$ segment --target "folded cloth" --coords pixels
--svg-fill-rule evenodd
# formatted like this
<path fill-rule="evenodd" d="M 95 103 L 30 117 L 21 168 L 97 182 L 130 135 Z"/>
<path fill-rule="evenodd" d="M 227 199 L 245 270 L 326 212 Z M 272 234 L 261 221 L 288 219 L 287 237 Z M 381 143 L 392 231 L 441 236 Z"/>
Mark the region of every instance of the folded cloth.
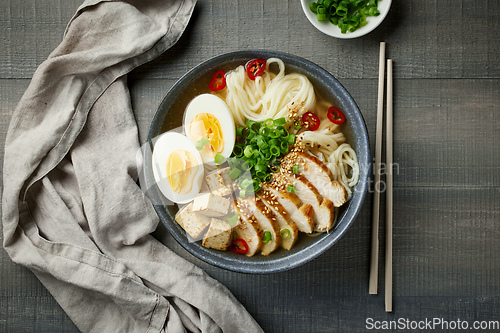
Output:
<path fill-rule="evenodd" d="M 195 4 L 193 0 L 154 1 L 150 0 L 104 1 L 93 0 L 84 3 L 69 23 L 62 42 L 36 71 L 30 84 L 14 112 L 6 139 L 4 166 L 3 219 L 4 246 L 12 260 L 31 269 L 51 293 L 82 332 L 262 332 L 261 328 L 229 291 L 194 265 L 176 255 L 149 234 L 157 227 L 158 217 L 136 183 L 136 154 L 139 148 L 138 135 L 126 82 L 126 74 L 136 67 L 158 56 L 177 41 L 188 22 Z"/>

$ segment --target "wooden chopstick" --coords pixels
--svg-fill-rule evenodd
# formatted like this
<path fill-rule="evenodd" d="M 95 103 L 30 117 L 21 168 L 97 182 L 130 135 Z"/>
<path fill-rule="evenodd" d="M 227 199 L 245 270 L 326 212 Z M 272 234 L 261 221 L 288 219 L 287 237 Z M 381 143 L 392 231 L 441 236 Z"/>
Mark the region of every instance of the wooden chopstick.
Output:
<path fill-rule="evenodd" d="M 386 118 L 386 168 L 387 172 L 386 177 L 386 181 L 387 185 L 386 190 L 386 248 L 385 271 L 385 304 L 386 312 L 392 312 L 392 295 L 393 281 L 392 260 L 393 250 L 392 246 L 393 228 L 393 154 L 393 70 L 392 59 L 387 59 L 387 85 Z"/>
<path fill-rule="evenodd" d="M 371 255 L 370 273 L 369 282 L 369 294 L 377 294 L 378 276 L 379 243 L 378 235 L 379 229 L 379 216 L 380 194 L 380 169 L 382 149 L 382 129 L 383 115 L 384 93 L 385 58 L 385 42 L 380 42 L 379 70 L 378 95 L 377 116 L 376 139 L 375 161 L 374 170 L 375 175 L 374 188 L 374 195 L 372 221 Z"/>

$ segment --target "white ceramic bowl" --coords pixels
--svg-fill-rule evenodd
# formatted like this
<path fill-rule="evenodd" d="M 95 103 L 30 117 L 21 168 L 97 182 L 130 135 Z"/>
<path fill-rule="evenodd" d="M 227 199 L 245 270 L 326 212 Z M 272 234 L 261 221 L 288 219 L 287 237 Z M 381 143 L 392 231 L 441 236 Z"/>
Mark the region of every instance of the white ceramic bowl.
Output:
<path fill-rule="evenodd" d="M 342 39 L 350 39 L 362 36 L 374 30 L 384 20 L 388 13 L 391 5 L 392 0 L 379 0 L 378 9 L 380 11 L 380 15 L 367 17 L 367 24 L 364 26 L 357 29 L 353 32 L 347 32 L 342 35 L 340 28 L 328 21 L 318 21 L 315 14 L 309 9 L 309 4 L 317 1 L 311 0 L 301 0 L 302 8 L 307 18 L 311 23 L 314 26 L 320 31 L 330 36 Z"/>

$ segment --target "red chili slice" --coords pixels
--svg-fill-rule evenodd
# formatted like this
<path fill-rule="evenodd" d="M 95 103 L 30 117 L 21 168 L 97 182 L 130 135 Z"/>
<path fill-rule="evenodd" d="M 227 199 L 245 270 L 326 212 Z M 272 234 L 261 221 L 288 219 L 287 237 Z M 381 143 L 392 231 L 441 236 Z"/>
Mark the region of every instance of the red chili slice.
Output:
<path fill-rule="evenodd" d="M 261 75 L 264 71 L 266 68 L 266 62 L 263 58 L 260 58 L 249 61 L 246 65 L 246 69 L 248 77 L 252 80 L 255 80 L 256 77 Z"/>
<path fill-rule="evenodd" d="M 307 112 L 303 114 L 302 118 L 302 122 L 309 130 L 314 131 L 318 129 L 320 125 L 320 120 L 318 116 L 311 112 Z"/>
<path fill-rule="evenodd" d="M 216 71 L 211 80 L 209 84 L 209 89 L 212 91 L 217 91 L 222 89 L 227 86 L 226 85 L 225 72 L 221 70 L 217 70 L 219 71 Z"/>
<path fill-rule="evenodd" d="M 230 250 L 235 253 L 240 254 L 244 254 L 248 253 L 249 249 L 247 242 L 243 239 L 242 238 L 238 238 L 234 240 L 233 241 L 230 247 Z"/>
<path fill-rule="evenodd" d="M 327 116 L 328 118 L 332 123 L 340 125 L 340 124 L 344 123 L 345 119 L 345 117 L 343 113 L 337 108 L 333 106 L 332 106 L 328 108 Z"/>

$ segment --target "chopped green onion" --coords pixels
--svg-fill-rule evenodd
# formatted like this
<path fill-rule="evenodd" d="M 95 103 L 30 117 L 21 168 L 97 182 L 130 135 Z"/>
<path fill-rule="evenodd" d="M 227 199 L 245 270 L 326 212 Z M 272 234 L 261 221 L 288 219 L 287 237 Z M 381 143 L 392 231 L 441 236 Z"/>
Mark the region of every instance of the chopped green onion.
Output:
<path fill-rule="evenodd" d="M 271 131 L 270 129 L 269 137 L 274 138 L 275 138 L 275 139 L 280 137 L 281 136 L 279 131 L 276 129 L 272 129 Z"/>
<path fill-rule="evenodd" d="M 235 146 L 233 148 L 233 154 L 236 156 L 234 157 L 241 158 L 243 156 L 244 152 L 242 146 L 239 144 L 235 144 Z"/>
<path fill-rule="evenodd" d="M 263 182 L 268 182 L 272 180 L 270 173 L 279 171 L 279 165 L 281 162 L 281 157 L 289 151 L 290 145 L 295 143 L 297 135 L 289 133 L 287 121 L 286 117 L 282 117 L 277 119 L 270 118 L 260 123 L 247 119 L 244 126 L 238 126 L 236 130 L 237 132 L 238 140 L 233 149 L 232 157 L 228 159 L 228 163 L 231 168 L 230 174 L 231 178 L 236 180 L 241 190 L 240 195 L 244 197 L 250 195 L 252 189 L 256 192 L 260 190 L 260 184 Z M 250 186 L 249 181 L 245 181 L 241 174 L 247 170 L 251 173 L 253 189 Z M 299 120 L 295 120 L 294 124 L 299 130 L 301 124 Z M 326 0 L 326 4 L 332 4 L 334 0 Z"/>
<path fill-rule="evenodd" d="M 249 187 L 249 186 L 253 186 L 253 180 L 248 178 L 244 178 L 246 179 L 243 179 L 240 185 L 242 189 L 245 189 Z"/>
<path fill-rule="evenodd" d="M 271 182 L 272 180 L 272 176 L 271 174 L 267 174 L 265 178 L 262 180 L 265 181 L 267 183 Z"/>
<path fill-rule="evenodd" d="M 281 237 L 284 239 L 286 239 L 290 237 L 291 235 L 291 233 L 289 229 L 282 229 L 280 232 Z"/>
<path fill-rule="evenodd" d="M 289 134 L 288 130 L 283 126 L 278 126 L 276 129 L 277 133 L 278 131 L 280 135 L 280 137 L 287 137 Z"/>
<path fill-rule="evenodd" d="M 366 16 L 376 16 L 380 15 L 380 11 L 378 9 L 378 0 L 319 0 L 309 4 L 309 9 L 315 14 L 318 21 L 328 21 L 333 24 L 338 26 L 342 33 L 353 32 L 359 28 L 367 24 Z"/>
<path fill-rule="evenodd" d="M 233 168 L 229 173 L 229 177 L 234 180 L 238 178 L 242 173 L 242 171 L 241 170 L 237 168 Z"/>
<path fill-rule="evenodd" d="M 214 157 L 214 162 L 217 164 L 222 164 L 224 161 L 224 157 L 222 155 L 216 154 Z"/>
<path fill-rule="evenodd" d="M 294 185 L 288 185 L 287 187 L 287 191 L 291 193 L 295 193 L 296 186 Z"/>
<path fill-rule="evenodd" d="M 317 20 L 319 21 L 323 21 L 327 19 L 326 10 L 324 6 L 322 5 L 318 5 L 316 11 L 317 9 Z"/>
<path fill-rule="evenodd" d="M 273 164 L 269 166 L 270 171 L 275 173 L 276 172 L 280 171 L 279 170 L 279 167 Z"/>
<path fill-rule="evenodd" d="M 280 150 L 282 154 L 283 154 L 287 153 L 289 149 L 289 145 L 287 141 L 282 141 L 280 144 Z"/>
<path fill-rule="evenodd" d="M 210 143 L 210 142 L 207 137 L 203 137 L 198 141 L 196 142 L 195 146 L 197 150 L 202 150 L 205 145 Z"/>
<path fill-rule="evenodd" d="M 251 170 L 254 166 L 256 162 L 254 159 L 248 159 L 246 162 L 248 166 L 248 170 L 249 169 Z"/>
<path fill-rule="evenodd" d="M 359 23 L 361 19 L 364 16 L 358 11 L 357 13 L 352 16 L 352 21 L 357 22 L 355 23 Z"/>
<path fill-rule="evenodd" d="M 236 224 L 238 221 L 239 217 L 237 213 L 235 211 L 227 216 L 227 220 L 228 224 L 232 226 Z M 282 229 L 285 230 L 287 229 Z"/>
<path fill-rule="evenodd" d="M 323 3 L 323 5 L 326 7 L 324 8 L 329 8 L 334 0 L 324 0 Z"/>
<path fill-rule="evenodd" d="M 270 150 L 266 150 L 263 154 L 265 160 L 267 161 L 271 159 L 273 155 L 271 154 Z"/>
<path fill-rule="evenodd" d="M 374 7 L 370 7 L 367 16 L 376 16 L 380 15 L 380 13 L 378 9 Z"/>
<path fill-rule="evenodd" d="M 341 33 L 345 34 L 346 33 L 348 28 L 348 24 L 344 23 L 346 24 L 342 23 L 342 25 L 339 20 L 339 26 L 341 29 Z"/>
<path fill-rule="evenodd" d="M 257 178 L 261 179 L 259 180 L 264 180 L 268 174 L 264 171 L 256 171 L 256 174 Z"/>
<path fill-rule="evenodd" d="M 367 24 L 366 17 L 367 16 L 362 16 L 359 23 L 360 26 L 365 26 Z"/>
<path fill-rule="evenodd" d="M 335 16 L 331 16 L 330 18 L 330 22 L 335 25 L 338 25 L 338 18 Z"/>
<path fill-rule="evenodd" d="M 246 122 L 246 127 L 248 128 L 252 128 L 252 126 L 255 122 L 249 119 L 247 119 Z"/>
<path fill-rule="evenodd" d="M 295 165 L 293 165 L 292 170 L 294 174 L 299 174 L 299 165 L 297 164 Z"/>
<path fill-rule="evenodd" d="M 269 136 L 271 132 L 271 129 L 268 127 L 263 127 L 260 129 L 260 133 L 264 136 Z"/>
<path fill-rule="evenodd" d="M 272 235 L 270 231 L 265 231 L 263 237 L 263 243 L 267 243 L 271 241 L 272 239 Z"/>
<path fill-rule="evenodd" d="M 267 169 L 267 165 L 260 164 L 256 164 L 258 165 L 255 165 L 254 169 L 256 170 L 254 171 L 264 171 L 264 173 Z"/>
<path fill-rule="evenodd" d="M 274 145 L 270 147 L 270 151 L 273 156 L 279 156 L 281 151 L 280 152 L 280 148 Z"/>
<path fill-rule="evenodd" d="M 336 10 L 336 14 L 340 16 L 343 16 L 347 14 L 348 12 L 348 8 L 341 4 L 339 4 Z"/>
<path fill-rule="evenodd" d="M 252 184 L 254 193 L 258 192 L 260 189 L 260 180 L 258 179 L 252 179 Z"/>
<path fill-rule="evenodd" d="M 260 123 L 247 119 L 246 124 L 247 128 L 250 129 L 254 131 L 258 131 L 260 127 Z"/>
<path fill-rule="evenodd" d="M 315 14 L 317 14 L 317 3 L 313 2 L 309 4 L 309 9 Z"/>
<path fill-rule="evenodd" d="M 250 167 L 248 161 L 242 161 L 244 162 L 240 163 L 239 168 L 240 170 L 245 171 L 250 169 Z"/>
<path fill-rule="evenodd" d="M 301 121 L 298 119 L 294 119 L 293 124 L 293 126 L 295 130 L 299 130 L 301 127 Z"/>
<path fill-rule="evenodd" d="M 227 159 L 228 165 L 232 168 L 237 168 L 237 167 L 240 163 L 238 159 L 239 158 L 237 158 L 232 157 Z"/>
<path fill-rule="evenodd" d="M 252 130 L 248 130 L 245 132 L 245 136 L 247 140 L 251 140 L 256 134 L 256 132 Z"/>
<path fill-rule="evenodd" d="M 264 150 L 269 147 L 268 143 L 263 139 L 258 139 L 257 142 L 257 146 L 262 150 Z"/>
<path fill-rule="evenodd" d="M 265 120 L 262 124 L 264 126 L 271 127 L 273 124 L 273 119 L 271 118 L 269 118 Z"/>
<path fill-rule="evenodd" d="M 286 120 L 283 116 L 282 118 L 280 118 L 273 120 L 273 125 L 277 126 L 281 126 L 285 124 L 286 124 Z"/>
<path fill-rule="evenodd" d="M 253 156 L 253 150 L 251 146 L 246 146 L 244 150 L 244 156 L 248 158 L 249 158 Z"/>

